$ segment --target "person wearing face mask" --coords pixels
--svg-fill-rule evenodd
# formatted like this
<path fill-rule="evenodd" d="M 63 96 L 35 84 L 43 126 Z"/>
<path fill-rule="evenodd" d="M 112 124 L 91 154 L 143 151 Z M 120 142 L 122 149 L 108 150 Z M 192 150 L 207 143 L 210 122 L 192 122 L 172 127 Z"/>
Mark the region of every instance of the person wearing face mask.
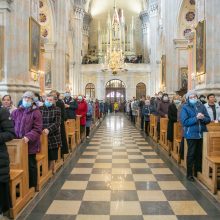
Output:
<path fill-rule="evenodd" d="M 145 132 L 147 136 L 149 135 L 149 131 L 150 119 L 150 114 L 155 114 L 156 112 L 156 110 L 153 104 L 151 104 L 150 99 L 146 99 L 145 102 L 145 104 L 142 109 L 142 115 L 144 116 L 145 126 Z"/>
<path fill-rule="evenodd" d="M 167 138 L 170 151 L 172 149 L 173 139 L 173 135 L 174 129 L 173 131 L 174 123 L 177 122 L 177 115 L 178 109 L 181 104 L 181 101 L 179 96 L 177 95 L 173 97 L 173 101 L 172 102 L 169 106 L 168 111 L 168 121 L 167 134 Z"/>
<path fill-rule="evenodd" d="M 39 94 L 38 93 L 34 93 L 34 97 L 33 100 L 36 106 L 38 107 L 43 106 L 43 102 L 41 102 L 41 99 Z"/>
<path fill-rule="evenodd" d="M 40 109 L 42 115 L 43 121 L 43 131 L 47 136 L 48 134 L 48 154 L 49 166 L 52 171 L 52 173 L 54 173 L 55 165 L 55 161 L 58 160 L 58 147 L 62 147 L 61 138 L 60 126 L 61 124 L 61 111 L 59 107 L 55 106 L 55 101 L 54 96 L 49 94 L 47 96 L 43 106 Z"/>
<path fill-rule="evenodd" d="M 68 147 L 66 135 L 65 122 L 67 119 L 66 113 L 65 106 L 64 102 L 60 99 L 60 93 L 58 91 L 54 90 L 53 90 L 49 93 L 54 96 L 55 100 L 55 105 L 60 108 L 61 114 L 61 123 L 60 127 L 61 135 L 61 139 L 62 143 L 61 148 L 61 152 L 62 158 L 64 154 L 68 154 L 69 152 L 69 147 Z"/>
<path fill-rule="evenodd" d="M 202 95 L 201 96 L 200 94 L 199 99 L 202 104 L 206 104 L 207 103 L 206 100 L 206 96 Z"/>
<path fill-rule="evenodd" d="M 65 106 L 67 119 L 76 119 L 76 114 L 75 112 L 78 107 L 78 105 L 77 100 L 72 98 L 70 93 L 68 90 L 64 95 L 65 98 L 64 99 Z"/>
<path fill-rule="evenodd" d="M 85 131 L 86 121 L 86 117 L 88 110 L 88 106 L 85 100 L 82 95 L 79 95 L 78 98 L 78 109 L 76 110 L 76 114 L 81 116 L 80 119 L 80 135 L 82 140 L 82 142 L 85 137 Z"/>
<path fill-rule="evenodd" d="M 10 113 L 11 114 L 14 110 L 18 109 L 13 105 L 12 99 L 10 95 L 4 95 L 2 98 L 2 107 L 7 109 Z"/>
<path fill-rule="evenodd" d="M 34 94 L 30 91 L 28 91 L 23 94 L 22 105 L 17 109 L 13 111 L 11 115 L 15 125 L 15 129 L 16 137 L 19 138 L 23 138 L 24 142 L 28 144 L 28 148 L 29 178 L 29 187 L 36 187 L 37 183 L 37 170 L 36 153 L 39 152 L 40 148 L 40 136 L 42 132 L 42 116 L 40 111 L 38 107 L 35 105 L 33 103 Z"/>
<path fill-rule="evenodd" d="M 194 181 L 194 179 L 193 175 L 197 177 L 197 172 L 201 172 L 202 170 L 202 160 L 203 132 L 207 132 L 206 124 L 210 123 L 210 118 L 206 109 L 204 105 L 199 101 L 198 102 L 197 94 L 194 90 L 190 91 L 186 94 L 186 102 L 182 108 L 180 115 L 181 121 L 184 131 L 184 137 L 187 141 L 188 146 L 187 159 L 187 179 L 190 181 Z M 194 171 L 193 173 L 193 169 L 194 167 Z"/>

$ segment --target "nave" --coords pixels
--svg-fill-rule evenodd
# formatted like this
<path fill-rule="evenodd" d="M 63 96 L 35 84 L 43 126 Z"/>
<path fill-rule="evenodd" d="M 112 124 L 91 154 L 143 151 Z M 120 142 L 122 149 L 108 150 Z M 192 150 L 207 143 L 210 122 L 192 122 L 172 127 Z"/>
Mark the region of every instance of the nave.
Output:
<path fill-rule="evenodd" d="M 124 115 L 119 113 L 107 116 L 88 143 L 84 144 L 81 151 L 77 157 L 72 159 L 59 175 L 54 183 L 49 184 L 50 186 L 47 192 L 42 192 L 30 205 L 18 219 L 42 219 L 46 220 L 50 219 L 103 220 L 158 220 L 176 220 L 174 219 L 187 220 L 216 220 L 220 218 L 220 210 L 217 203 L 197 182 L 193 183 L 186 181 L 183 173 L 154 145 L 150 139 L 145 139 L 135 127 L 134 128 Z"/>

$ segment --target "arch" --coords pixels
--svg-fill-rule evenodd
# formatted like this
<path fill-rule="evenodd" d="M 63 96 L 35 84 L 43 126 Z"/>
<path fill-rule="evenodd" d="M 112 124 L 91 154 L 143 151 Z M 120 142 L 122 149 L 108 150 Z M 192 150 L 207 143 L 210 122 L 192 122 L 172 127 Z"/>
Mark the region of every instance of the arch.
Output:
<path fill-rule="evenodd" d="M 85 87 L 85 96 L 88 98 L 93 98 L 94 100 L 95 96 L 95 85 L 92 83 L 88 83 Z"/>
<path fill-rule="evenodd" d="M 143 96 L 146 96 L 146 84 L 142 82 L 141 82 L 137 84 L 136 87 L 136 98 L 139 99 Z"/>
<path fill-rule="evenodd" d="M 106 88 L 126 88 L 126 87 L 125 83 L 121 80 L 117 79 L 113 79 L 109 80 L 106 84 Z"/>
<path fill-rule="evenodd" d="M 185 35 L 192 30 L 192 27 L 196 20 L 195 9 L 195 4 L 196 0 L 182 0 L 180 3 L 178 12 L 177 17 L 177 37 L 180 38 L 185 38 Z"/>

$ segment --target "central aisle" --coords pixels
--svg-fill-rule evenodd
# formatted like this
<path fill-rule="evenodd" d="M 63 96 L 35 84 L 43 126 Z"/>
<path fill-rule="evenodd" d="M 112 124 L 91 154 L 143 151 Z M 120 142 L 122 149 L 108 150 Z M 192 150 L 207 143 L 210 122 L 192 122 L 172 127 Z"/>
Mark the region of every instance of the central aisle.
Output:
<path fill-rule="evenodd" d="M 220 219 L 215 208 L 209 205 L 199 204 L 181 182 L 177 178 L 160 157 L 146 141 L 138 131 L 131 124 L 123 114 L 107 116 L 106 118 L 91 140 L 75 166 L 61 188 L 57 193 L 54 200 L 50 203 L 43 219 L 102 220 L 151 220 L 200 219 Z M 209 211 L 213 217 L 207 216 Z M 208 211 L 203 209 L 210 207 Z"/>

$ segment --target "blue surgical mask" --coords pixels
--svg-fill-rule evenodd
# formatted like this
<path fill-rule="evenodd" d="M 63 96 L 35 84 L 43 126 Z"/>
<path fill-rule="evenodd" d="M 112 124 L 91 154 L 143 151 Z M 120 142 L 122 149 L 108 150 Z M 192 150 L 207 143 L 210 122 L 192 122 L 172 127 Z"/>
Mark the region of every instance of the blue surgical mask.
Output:
<path fill-rule="evenodd" d="M 66 93 L 63 95 L 67 98 L 69 98 L 71 96 L 70 93 Z"/>
<path fill-rule="evenodd" d="M 28 108 L 32 106 L 32 102 L 27 102 L 26 100 L 22 100 L 22 106 L 27 109 Z"/>
<path fill-rule="evenodd" d="M 196 99 L 189 99 L 190 104 L 195 105 L 196 104 L 198 100 Z"/>
<path fill-rule="evenodd" d="M 78 96 L 78 100 L 81 101 L 82 101 L 82 96 Z"/>
<path fill-rule="evenodd" d="M 182 102 L 179 100 L 174 100 L 174 104 L 178 105 L 179 104 Z"/>
<path fill-rule="evenodd" d="M 46 100 L 44 104 L 47 108 L 52 106 L 54 104 Z"/>
<path fill-rule="evenodd" d="M 38 102 L 39 101 L 38 97 L 34 97 L 33 100 L 34 102 Z"/>

